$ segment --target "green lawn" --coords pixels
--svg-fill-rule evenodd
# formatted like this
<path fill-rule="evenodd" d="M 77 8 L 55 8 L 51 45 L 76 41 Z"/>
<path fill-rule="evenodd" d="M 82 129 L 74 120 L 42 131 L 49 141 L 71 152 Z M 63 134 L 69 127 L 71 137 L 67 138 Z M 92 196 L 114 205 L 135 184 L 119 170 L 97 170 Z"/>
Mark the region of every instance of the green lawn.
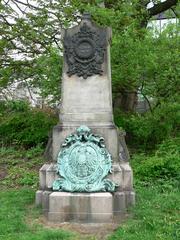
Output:
<path fill-rule="evenodd" d="M 1 191 L 0 196 L 0 239 L 7 240 L 47 240 L 70 239 L 74 239 L 75 235 L 72 233 L 61 230 L 57 231 L 58 230 L 48 230 L 44 228 L 40 224 L 36 222 L 41 213 L 40 209 L 34 208 L 34 198 L 35 194 L 34 190 L 30 189 L 25 189 L 21 189 L 15 190 L 10 189 Z"/>
<path fill-rule="evenodd" d="M 40 220 L 42 215 L 41 213 L 41 209 L 35 207 L 34 203 L 35 199 L 35 192 L 38 187 L 37 185 L 38 177 L 38 170 L 44 161 L 42 157 L 42 150 L 37 148 L 26 151 L 10 149 L 0 149 L 0 175 L 1 179 L 0 204 L 0 240 L 58 240 L 62 239 L 77 240 L 94 240 L 99 239 L 94 235 L 83 235 L 73 231 L 47 227 L 42 224 Z M 180 198 L 179 183 L 177 178 L 171 178 L 171 180 L 155 180 L 150 182 L 146 181 L 135 181 L 136 200 L 136 206 L 129 210 L 130 216 L 118 229 L 105 238 L 111 240 L 180 240 Z M 132 169 L 136 170 L 136 165 L 134 164 Z"/>
<path fill-rule="evenodd" d="M 125 222 L 113 235 L 107 239 L 110 240 L 120 240 L 118 239 L 127 240 L 176 240 L 180 239 L 180 194 L 178 186 L 178 183 L 174 181 L 175 182 L 160 182 L 162 183 L 155 182 L 148 186 L 141 186 L 141 184 L 136 184 L 136 196 L 137 194 L 136 206 L 132 210 L 132 217 Z"/>
<path fill-rule="evenodd" d="M 122 239 L 123 240 L 161 240 L 176 240 L 180 239 L 180 220 L 179 216 L 180 202 L 180 196 L 177 184 L 173 182 L 168 184 L 163 181 L 162 186 L 159 182 L 149 186 L 140 186 L 140 184 L 136 185 L 137 202 L 135 207 L 131 210 L 132 216 L 121 225 L 112 235 L 108 237 L 108 240 Z M 95 239 L 97 238 L 92 236 L 86 237 L 75 233 L 65 231 L 61 229 L 57 230 L 51 229 L 47 229 L 37 221 L 41 215 L 41 210 L 34 207 L 34 201 L 35 191 L 29 188 L 21 188 L 16 190 L 10 189 L 4 190 L 0 192 L 0 239 L 7 240 L 45 240 L 74 239 Z"/>

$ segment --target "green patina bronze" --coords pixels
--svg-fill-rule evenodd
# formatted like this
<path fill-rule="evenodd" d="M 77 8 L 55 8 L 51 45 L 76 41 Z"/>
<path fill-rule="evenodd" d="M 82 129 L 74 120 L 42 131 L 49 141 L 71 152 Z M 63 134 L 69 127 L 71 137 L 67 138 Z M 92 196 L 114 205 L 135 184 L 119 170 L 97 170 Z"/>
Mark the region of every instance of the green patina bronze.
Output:
<path fill-rule="evenodd" d="M 54 181 L 53 186 L 53 190 L 59 191 L 78 192 L 97 192 L 106 191 L 111 192 L 115 191 L 116 184 L 108 179 L 104 179 L 108 173 L 111 173 L 111 168 L 112 162 L 111 157 L 105 146 L 103 137 L 100 137 L 91 133 L 91 130 L 86 126 L 80 126 L 75 133 L 67 137 L 62 145 L 61 151 L 59 153 L 57 163 L 57 170 L 58 174 L 62 177 Z"/>

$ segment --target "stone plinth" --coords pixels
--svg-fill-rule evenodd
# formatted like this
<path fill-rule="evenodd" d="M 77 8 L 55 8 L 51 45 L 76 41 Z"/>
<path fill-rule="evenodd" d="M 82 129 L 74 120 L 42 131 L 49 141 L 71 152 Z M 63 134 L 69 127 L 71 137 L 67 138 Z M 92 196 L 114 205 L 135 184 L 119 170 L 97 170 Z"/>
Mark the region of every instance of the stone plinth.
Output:
<path fill-rule="evenodd" d="M 50 222 L 58 223 L 63 222 L 70 222 L 93 223 L 100 222 L 98 223 L 112 222 L 115 218 L 122 219 L 125 214 L 128 207 L 135 204 L 135 194 L 133 190 L 133 179 L 132 170 L 128 162 L 126 163 L 112 165 L 113 172 L 109 176 L 109 178 L 116 182 L 118 182 L 120 185 L 116 192 L 112 193 L 105 192 L 101 193 L 80 193 L 58 192 L 52 192 L 52 183 L 59 177 L 55 171 L 56 167 L 56 163 L 44 164 L 40 171 L 40 182 L 41 190 L 36 191 L 36 205 L 41 206 L 44 214 Z"/>
<path fill-rule="evenodd" d="M 132 192 L 128 192 L 128 196 L 125 192 L 107 193 L 108 192 L 100 193 L 79 193 L 59 192 L 41 191 L 37 191 L 36 196 L 36 204 L 41 204 L 44 212 L 47 217 L 48 221 L 56 223 L 68 222 L 95 223 L 109 223 L 114 221 L 114 217 L 119 217 L 119 218 L 123 217 L 126 211 L 127 204 L 127 195 L 129 200 L 129 198 L 134 196 Z"/>
<path fill-rule="evenodd" d="M 78 193 L 58 192 L 53 192 L 49 197 L 49 207 L 48 220 L 54 222 L 111 222 L 113 217 L 113 198 L 111 193 Z"/>

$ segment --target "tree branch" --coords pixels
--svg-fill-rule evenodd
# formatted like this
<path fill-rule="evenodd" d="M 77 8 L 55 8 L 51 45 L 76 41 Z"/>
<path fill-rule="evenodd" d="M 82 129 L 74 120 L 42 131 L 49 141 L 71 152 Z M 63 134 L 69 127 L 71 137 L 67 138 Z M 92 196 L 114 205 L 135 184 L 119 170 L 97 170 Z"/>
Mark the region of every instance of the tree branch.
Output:
<path fill-rule="evenodd" d="M 177 13 L 173 7 L 171 9 L 176 17 L 179 18 L 179 14 Z"/>
<path fill-rule="evenodd" d="M 16 2 L 25 6 L 29 8 L 35 9 L 39 9 L 40 8 L 36 6 L 29 3 L 28 1 L 24 2 L 25 1 L 21 2 L 20 0 L 13 0 Z"/>
<path fill-rule="evenodd" d="M 141 93 L 142 95 L 148 104 L 149 108 L 151 113 L 153 113 L 152 107 L 150 102 L 147 96 L 142 92 Z"/>
<path fill-rule="evenodd" d="M 169 9 L 173 6 L 175 6 L 178 2 L 178 0 L 166 0 L 166 1 L 156 4 L 152 7 L 148 9 L 149 15 L 151 17 L 165 11 Z"/>
<path fill-rule="evenodd" d="M 15 2 L 17 1 L 13 1 L 13 0 L 12 1 L 16 6 L 22 14 L 26 14 L 25 11 L 22 10 L 20 6 Z"/>

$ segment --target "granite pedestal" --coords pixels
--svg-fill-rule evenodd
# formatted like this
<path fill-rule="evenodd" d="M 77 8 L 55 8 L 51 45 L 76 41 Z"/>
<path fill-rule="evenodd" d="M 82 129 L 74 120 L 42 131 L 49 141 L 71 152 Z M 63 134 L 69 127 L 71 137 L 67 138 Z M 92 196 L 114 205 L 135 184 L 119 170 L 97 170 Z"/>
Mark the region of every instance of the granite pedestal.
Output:
<path fill-rule="evenodd" d="M 100 222 L 98 223 L 112 222 L 115 216 L 116 217 L 122 218 L 126 212 L 128 207 L 135 204 L 135 194 L 133 190 L 133 179 L 131 167 L 130 167 L 128 161 L 127 163 L 122 163 L 120 166 L 114 165 L 112 174 L 108 176 L 114 181 L 121 183 L 119 189 L 114 193 L 103 192 L 101 193 L 80 193 L 58 192 L 52 192 L 52 186 L 53 182 L 59 177 L 56 172 L 56 163 L 46 164 L 43 165 L 39 172 L 40 185 L 40 189 L 36 193 L 36 205 L 41 206 L 45 215 L 49 221 L 54 222 L 76 222 L 91 223 Z"/>

